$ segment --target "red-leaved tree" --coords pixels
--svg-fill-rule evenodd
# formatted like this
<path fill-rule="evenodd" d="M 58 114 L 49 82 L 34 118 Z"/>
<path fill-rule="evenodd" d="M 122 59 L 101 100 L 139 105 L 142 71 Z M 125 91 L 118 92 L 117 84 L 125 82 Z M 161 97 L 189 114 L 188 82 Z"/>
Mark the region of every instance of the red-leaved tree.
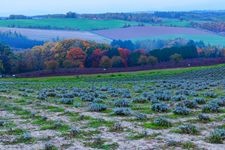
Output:
<path fill-rule="evenodd" d="M 77 47 L 78 48 L 72 48 L 68 51 L 66 56 L 67 60 L 71 61 L 70 62 L 74 67 L 78 67 L 82 68 L 84 67 L 84 63 L 86 58 L 86 54 L 84 53 L 82 49 Z"/>

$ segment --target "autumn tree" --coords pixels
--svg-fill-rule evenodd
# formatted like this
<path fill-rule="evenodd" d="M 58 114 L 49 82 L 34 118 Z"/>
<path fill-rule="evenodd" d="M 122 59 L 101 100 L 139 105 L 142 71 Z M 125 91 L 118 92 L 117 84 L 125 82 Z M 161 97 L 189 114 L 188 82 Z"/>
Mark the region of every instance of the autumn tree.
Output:
<path fill-rule="evenodd" d="M 47 61 L 45 62 L 46 68 L 47 69 L 53 71 L 54 71 L 58 68 L 58 64 L 59 65 L 57 61 L 53 60 L 49 60 L 51 61 Z"/>
<path fill-rule="evenodd" d="M 113 56 L 111 60 L 112 66 L 113 67 L 122 67 L 123 65 L 122 60 L 120 56 Z"/>
<path fill-rule="evenodd" d="M 78 67 L 82 68 L 84 67 L 84 63 L 86 58 L 86 55 L 81 48 L 77 47 L 78 48 L 72 48 L 68 51 L 66 57 L 68 61 L 69 59 L 69 61 L 74 67 Z"/>
<path fill-rule="evenodd" d="M 99 67 L 100 62 L 102 55 L 103 57 L 103 52 L 99 49 L 95 49 L 92 54 L 91 57 L 90 62 L 91 60 L 92 67 Z"/>
<path fill-rule="evenodd" d="M 105 68 L 110 68 L 112 66 L 111 59 L 107 56 L 103 56 L 100 61 L 100 67 Z"/>
<path fill-rule="evenodd" d="M 148 59 L 148 64 L 153 65 L 157 64 L 158 62 L 158 61 L 157 57 L 151 56 L 149 56 Z"/>
<path fill-rule="evenodd" d="M 148 57 L 145 55 L 141 55 L 138 60 L 138 64 L 142 65 L 146 65 L 148 62 Z"/>
<path fill-rule="evenodd" d="M 174 63 L 178 63 L 183 59 L 182 55 L 176 53 L 170 56 L 171 61 L 176 62 Z"/>
<path fill-rule="evenodd" d="M 122 60 L 123 65 L 126 67 L 128 67 L 128 62 L 127 64 L 129 53 L 130 55 L 130 51 L 127 49 L 122 48 L 118 48 L 119 54 Z"/>

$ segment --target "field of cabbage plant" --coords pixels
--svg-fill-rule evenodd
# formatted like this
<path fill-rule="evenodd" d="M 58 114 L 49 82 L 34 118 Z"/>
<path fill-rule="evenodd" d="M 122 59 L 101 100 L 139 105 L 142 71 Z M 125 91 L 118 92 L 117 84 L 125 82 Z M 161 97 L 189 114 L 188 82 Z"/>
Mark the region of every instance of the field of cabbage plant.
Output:
<path fill-rule="evenodd" d="M 101 75 L 37 78 L 18 78 L 0 79 L 0 149 L 27 149 L 41 149 L 46 150 L 67 149 L 71 150 L 78 149 L 104 149 L 108 150 L 121 149 L 137 150 L 162 149 L 225 149 L 225 106 L 225 65 L 217 65 L 217 66 L 180 69 L 146 71 L 131 73 L 121 73 Z"/>

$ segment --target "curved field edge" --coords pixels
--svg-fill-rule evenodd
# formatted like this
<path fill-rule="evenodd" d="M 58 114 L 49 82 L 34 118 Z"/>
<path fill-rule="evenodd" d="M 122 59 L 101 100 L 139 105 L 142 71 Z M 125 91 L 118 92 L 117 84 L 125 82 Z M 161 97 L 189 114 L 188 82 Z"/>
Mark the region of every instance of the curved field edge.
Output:
<path fill-rule="evenodd" d="M 30 78 L 6 78 L 0 79 L 0 81 L 22 81 L 41 82 L 72 82 L 79 81 L 94 80 L 99 78 L 102 79 L 131 79 L 137 77 L 146 77 L 146 76 L 154 78 L 154 77 L 158 77 L 171 76 L 177 75 L 194 71 L 217 68 L 221 67 L 225 67 L 225 64 L 221 64 L 219 65 L 207 66 L 203 66 L 186 68 L 166 69 L 161 69 L 146 71 L 127 72 L 117 73 L 101 74 L 87 75 L 67 76 L 48 77 Z"/>

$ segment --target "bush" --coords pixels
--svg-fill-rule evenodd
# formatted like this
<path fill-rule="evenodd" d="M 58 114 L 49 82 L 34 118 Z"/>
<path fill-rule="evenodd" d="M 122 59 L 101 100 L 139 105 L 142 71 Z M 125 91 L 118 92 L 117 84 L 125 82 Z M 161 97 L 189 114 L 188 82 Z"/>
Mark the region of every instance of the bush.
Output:
<path fill-rule="evenodd" d="M 142 96 L 136 98 L 132 101 L 135 103 L 144 103 L 148 102 L 147 98 L 146 98 Z"/>
<path fill-rule="evenodd" d="M 202 98 L 195 98 L 194 101 L 199 104 L 205 104 L 206 102 L 206 100 Z"/>
<path fill-rule="evenodd" d="M 31 133 L 29 132 L 25 132 L 22 136 L 22 138 L 23 140 L 28 141 L 32 139 Z"/>
<path fill-rule="evenodd" d="M 123 100 L 116 100 L 114 103 L 115 106 L 118 107 L 129 107 L 130 105 L 129 101 L 125 99 L 121 99 Z"/>
<path fill-rule="evenodd" d="M 178 127 L 179 129 L 179 133 L 186 134 L 191 134 L 195 135 L 199 133 L 199 132 L 195 126 L 194 125 L 186 124 L 187 125 L 182 125 Z"/>
<path fill-rule="evenodd" d="M 186 100 L 186 96 L 182 95 L 175 95 L 177 96 L 173 96 L 172 99 L 174 101 L 179 101 Z"/>
<path fill-rule="evenodd" d="M 198 119 L 202 122 L 209 122 L 210 121 L 210 117 L 207 115 L 203 114 L 199 114 L 198 117 Z"/>
<path fill-rule="evenodd" d="M 172 126 L 172 123 L 167 120 L 166 118 L 162 117 L 157 117 L 159 118 L 155 118 L 153 122 L 154 122 L 155 125 L 162 127 L 167 127 L 167 128 Z"/>
<path fill-rule="evenodd" d="M 222 144 L 223 142 L 224 139 L 225 141 L 225 129 L 215 129 L 215 130 L 211 132 L 209 137 L 208 138 L 209 142 L 211 143 Z"/>
<path fill-rule="evenodd" d="M 57 150 L 57 147 L 52 144 L 54 143 L 48 142 L 47 142 L 44 147 L 44 150 Z"/>
<path fill-rule="evenodd" d="M 78 128 L 74 127 L 73 126 L 70 130 L 70 134 L 73 136 L 75 136 L 79 134 L 80 132 Z"/>
<path fill-rule="evenodd" d="M 115 123 L 114 123 L 110 130 L 112 132 L 116 132 L 123 131 L 123 127 L 122 127 L 121 123 L 117 122 Z"/>
<path fill-rule="evenodd" d="M 90 111 L 100 112 L 101 111 L 105 111 L 107 108 L 107 106 L 103 104 L 95 103 L 93 103 L 91 104 L 89 110 L 90 108 Z"/>
<path fill-rule="evenodd" d="M 131 110 L 129 108 L 125 108 L 121 107 L 119 108 L 115 108 L 113 111 L 115 115 L 126 116 L 131 115 Z"/>
<path fill-rule="evenodd" d="M 70 98 L 62 98 L 60 101 L 60 103 L 70 105 L 72 105 L 74 101 L 74 99 Z"/>
<path fill-rule="evenodd" d="M 186 107 L 177 106 L 173 112 L 175 113 L 173 114 L 182 115 L 186 115 L 190 114 L 190 110 Z"/>
<path fill-rule="evenodd" d="M 202 112 L 206 113 L 210 113 L 210 112 L 214 113 L 215 112 L 219 112 L 220 111 L 219 108 L 218 104 L 214 103 L 209 103 L 205 105 L 202 107 Z"/>
<path fill-rule="evenodd" d="M 207 92 L 203 95 L 206 97 L 212 98 L 216 98 L 217 96 L 214 92 L 210 91 L 208 92 Z"/>
<path fill-rule="evenodd" d="M 140 113 L 135 113 L 134 116 L 139 120 L 146 120 L 147 119 L 147 115 Z"/>
<path fill-rule="evenodd" d="M 188 108 L 196 108 L 197 107 L 197 103 L 194 101 L 186 100 L 182 103 L 184 103 L 184 107 L 185 106 Z"/>
<path fill-rule="evenodd" d="M 5 122 L 6 121 L 0 120 L 0 127 L 4 126 Z"/>
<path fill-rule="evenodd" d="M 152 105 L 151 109 L 156 112 L 167 112 L 169 109 L 168 105 L 163 103 L 156 103 Z"/>

